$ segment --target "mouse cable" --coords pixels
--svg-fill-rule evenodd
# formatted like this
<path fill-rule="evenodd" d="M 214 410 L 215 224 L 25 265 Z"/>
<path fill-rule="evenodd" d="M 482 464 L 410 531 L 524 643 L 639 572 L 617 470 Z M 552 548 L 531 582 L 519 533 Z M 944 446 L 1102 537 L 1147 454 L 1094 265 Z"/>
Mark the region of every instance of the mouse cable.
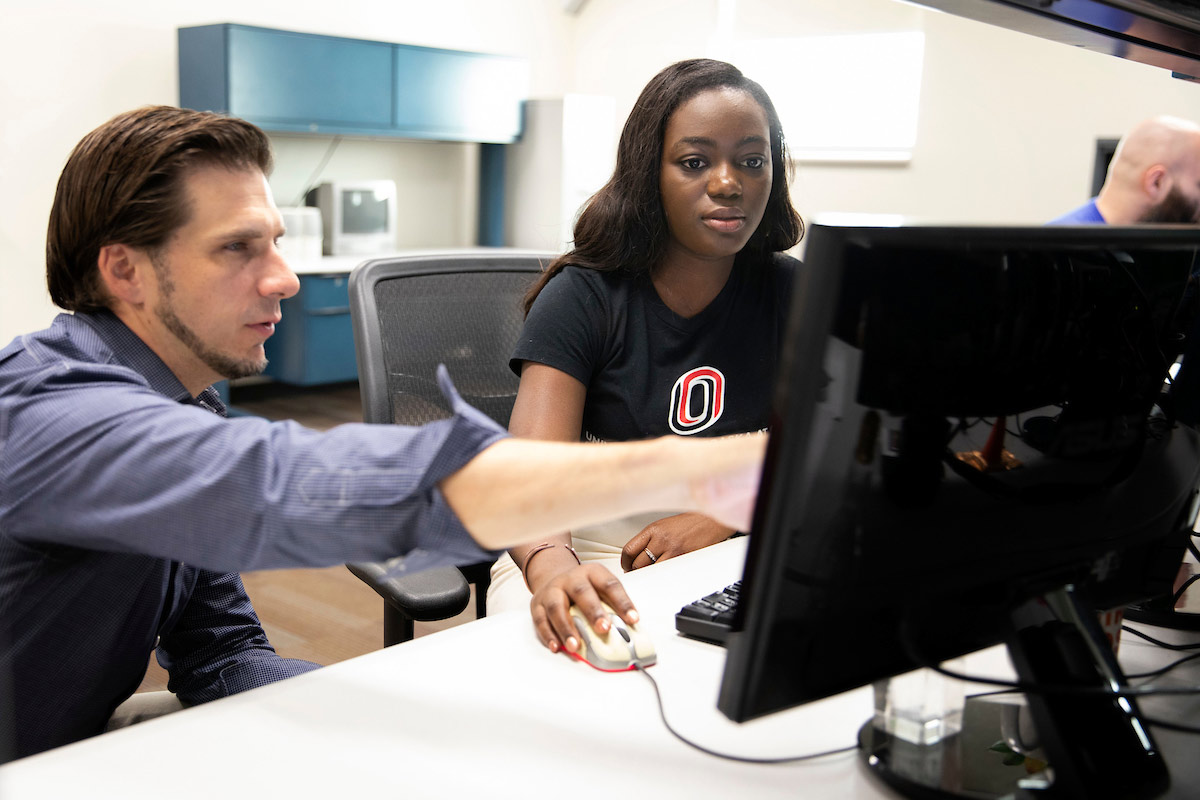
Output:
<path fill-rule="evenodd" d="M 781 764 L 807 761 L 838 754 L 859 750 L 858 744 L 804 755 L 774 758 L 756 758 L 739 756 L 715 751 L 688 739 L 673 728 L 666 716 L 662 698 L 657 682 L 640 664 L 633 667 L 649 680 L 656 696 L 659 714 L 666 729 L 679 740 L 685 744 L 708 755 L 737 762 L 757 764 Z"/>
<path fill-rule="evenodd" d="M 1189 643 L 1185 644 L 1173 644 L 1160 640 L 1130 626 L 1122 625 L 1121 630 L 1124 633 L 1128 633 L 1137 636 L 1146 641 L 1165 649 L 1181 651 L 1186 650 L 1200 649 L 1200 642 Z"/>

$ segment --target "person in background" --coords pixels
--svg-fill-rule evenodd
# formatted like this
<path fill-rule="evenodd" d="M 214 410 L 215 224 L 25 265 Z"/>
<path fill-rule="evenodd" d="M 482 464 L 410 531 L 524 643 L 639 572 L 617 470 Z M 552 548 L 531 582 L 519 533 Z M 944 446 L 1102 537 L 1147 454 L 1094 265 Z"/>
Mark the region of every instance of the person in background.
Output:
<path fill-rule="evenodd" d="M 796 261 L 782 253 L 798 243 L 804 227 L 789 198 L 785 139 L 773 104 L 761 87 L 728 63 L 698 58 L 673 64 L 652 78 L 638 98 L 620 136 L 614 175 L 589 201 L 575 225 L 573 249 L 552 262 L 527 295 L 527 320 L 510 364 L 521 378 L 509 429 L 515 436 L 543 440 L 627 441 L 665 435 L 689 438 L 766 431 L 776 365 Z M 599 526 L 583 527 L 513 549 L 495 564 L 488 596 L 489 614 L 529 605 L 538 636 L 551 651 L 580 647 L 567 611 L 574 603 L 602 634 L 609 624 L 602 600 L 632 624 L 638 616 L 615 573 L 640 568 L 728 539 L 737 529 L 699 515 L 661 510 Z"/>
<path fill-rule="evenodd" d="M 1086 224 L 1134 225 L 1139 224 L 1200 224 L 1200 124 L 1171 116 L 1156 116 L 1139 123 L 1121 139 L 1110 163 L 1105 181 L 1098 195 L 1080 207 L 1050 221 L 1055 225 Z"/>
<path fill-rule="evenodd" d="M 440 382 L 455 411 L 453 417 L 420 428 L 353 424 L 322 432 L 252 417 L 228 419 L 211 383 L 261 372 L 266 365 L 263 344 L 281 318 L 280 301 L 298 292 L 298 281 L 276 248 L 284 230 L 267 181 L 272 161 L 269 140 L 255 125 L 224 116 L 160 106 L 122 113 L 82 138 L 62 171 L 49 218 L 46 271 L 51 298 L 65 310 L 48 329 L 19 337 L 0 351 L 0 680 L 10 697 L 0 697 L 0 762 L 102 733 L 141 682 L 152 651 L 169 673 L 170 707 L 204 702 L 312 670 L 316 664 L 281 657 L 271 648 L 236 572 L 240 570 L 331 565 L 407 554 L 398 571 L 469 562 L 568 527 L 662 507 L 711 513 L 728 526 L 748 522 L 766 437 L 588 446 L 515 439 L 458 398 L 443 369 Z"/>

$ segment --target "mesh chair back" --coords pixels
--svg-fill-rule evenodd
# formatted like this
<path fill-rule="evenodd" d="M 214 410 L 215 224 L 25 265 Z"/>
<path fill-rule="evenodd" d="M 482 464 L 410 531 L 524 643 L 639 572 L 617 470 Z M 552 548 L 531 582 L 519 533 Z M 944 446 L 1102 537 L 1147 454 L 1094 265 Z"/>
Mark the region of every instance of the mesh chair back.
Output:
<path fill-rule="evenodd" d="M 366 422 L 417 425 L 452 414 L 436 384 L 436 367 L 443 362 L 463 399 L 507 428 L 519 381 L 507 365 L 523 323 L 522 297 L 542 269 L 555 257 L 553 253 L 491 249 L 456 251 L 364 262 L 351 273 L 349 289 L 364 416 Z"/>

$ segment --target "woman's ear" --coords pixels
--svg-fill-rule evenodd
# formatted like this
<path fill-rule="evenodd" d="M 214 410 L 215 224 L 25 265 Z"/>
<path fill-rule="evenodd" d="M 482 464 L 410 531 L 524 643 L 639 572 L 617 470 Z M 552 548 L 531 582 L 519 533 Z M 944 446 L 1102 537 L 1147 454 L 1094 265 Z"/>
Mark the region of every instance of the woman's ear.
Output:
<path fill-rule="evenodd" d="M 109 296 L 126 304 L 136 306 L 142 304 L 145 300 L 144 270 L 149 266 L 149 259 L 143 251 L 121 244 L 109 244 L 100 248 L 97 265 L 101 283 Z"/>

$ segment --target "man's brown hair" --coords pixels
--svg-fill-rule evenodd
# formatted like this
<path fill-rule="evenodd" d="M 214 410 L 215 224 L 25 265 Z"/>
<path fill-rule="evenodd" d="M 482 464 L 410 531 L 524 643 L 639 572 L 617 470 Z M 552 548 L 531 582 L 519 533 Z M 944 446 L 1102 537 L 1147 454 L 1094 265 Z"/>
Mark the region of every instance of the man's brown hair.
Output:
<path fill-rule="evenodd" d="M 58 307 L 73 311 L 92 311 L 107 308 L 109 299 L 99 279 L 97 263 L 101 247 L 118 243 L 152 251 L 163 247 L 173 233 L 187 221 L 189 213 L 183 180 L 188 171 L 199 166 L 219 166 L 234 170 L 257 169 L 268 175 L 273 165 L 269 140 L 259 128 L 242 120 L 208 112 L 199 112 L 168 106 L 150 106 L 119 114 L 84 137 L 73 150 L 60 176 L 49 220 L 46 249 L 46 277 L 51 298 Z"/>

